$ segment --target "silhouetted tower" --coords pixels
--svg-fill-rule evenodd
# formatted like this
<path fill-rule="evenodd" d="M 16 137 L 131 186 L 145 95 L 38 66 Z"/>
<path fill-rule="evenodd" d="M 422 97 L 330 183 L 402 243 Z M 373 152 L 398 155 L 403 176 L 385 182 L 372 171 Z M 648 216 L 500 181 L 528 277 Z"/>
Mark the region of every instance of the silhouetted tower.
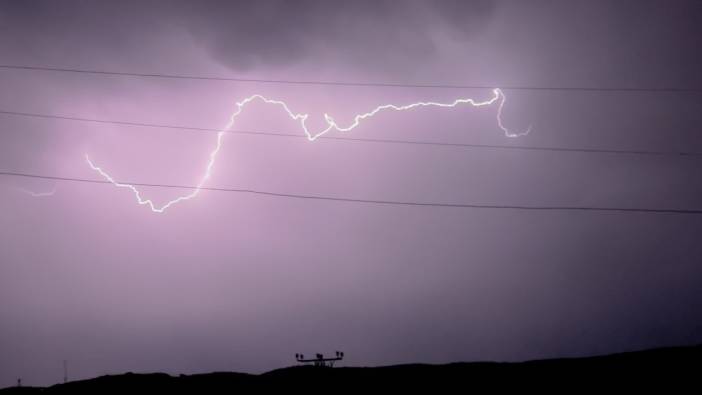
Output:
<path fill-rule="evenodd" d="M 331 358 L 324 358 L 323 354 L 316 354 L 315 359 L 305 359 L 303 354 L 295 354 L 296 359 L 299 363 L 303 363 L 307 364 L 310 363 L 317 367 L 333 367 L 335 362 L 343 360 L 344 353 L 339 351 L 335 351 L 335 357 Z"/>

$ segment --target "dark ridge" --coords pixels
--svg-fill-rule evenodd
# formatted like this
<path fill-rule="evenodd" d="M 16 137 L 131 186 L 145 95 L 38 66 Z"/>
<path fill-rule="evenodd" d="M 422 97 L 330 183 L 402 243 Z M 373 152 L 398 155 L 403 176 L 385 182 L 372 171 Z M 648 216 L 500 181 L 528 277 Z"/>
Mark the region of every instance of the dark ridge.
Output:
<path fill-rule="evenodd" d="M 172 376 L 163 373 L 110 375 L 46 387 L 11 387 L 0 390 L 0 395 L 23 394 L 123 394 L 131 393 L 202 394 L 249 393 L 274 390 L 285 391 L 371 391 L 381 389 L 394 389 L 450 392 L 477 390 L 555 390 L 569 392 L 585 389 L 601 391 L 643 389 L 669 392 L 676 389 L 694 391 L 702 385 L 698 378 L 702 362 L 702 346 L 665 348 L 593 357 L 540 360 L 515 363 L 491 362 L 462 362 L 440 365 L 414 364 L 374 367 L 354 367 L 324 368 L 309 366 L 297 366 L 279 369 L 258 375 L 229 372 Z"/>

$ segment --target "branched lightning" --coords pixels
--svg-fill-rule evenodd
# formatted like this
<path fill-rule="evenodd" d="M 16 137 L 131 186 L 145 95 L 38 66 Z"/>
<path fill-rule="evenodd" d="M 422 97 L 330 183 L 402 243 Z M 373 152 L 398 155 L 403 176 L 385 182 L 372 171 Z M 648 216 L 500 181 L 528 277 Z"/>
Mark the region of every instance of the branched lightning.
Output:
<path fill-rule="evenodd" d="M 211 176 L 213 167 L 222 145 L 222 140 L 225 132 L 231 129 L 236 119 L 248 104 L 257 101 L 278 106 L 282 108 L 292 120 L 299 122 L 301 127 L 309 141 L 313 141 L 331 131 L 346 132 L 353 130 L 363 121 L 385 110 L 404 111 L 422 107 L 454 108 L 460 105 L 468 104 L 474 107 L 488 106 L 498 102 L 496 118 L 498 127 L 504 132 L 505 136 L 513 138 L 525 135 L 530 132 L 531 126 L 526 131 L 517 133 L 511 131 L 505 127 L 502 121 L 502 112 L 507 96 L 497 87 L 493 91 L 493 95 L 490 99 L 483 101 L 477 101 L 471 98 L 459 98 L 450 103 L 432 102 L 419 102 L 400 106 L 392 104 L 381 105 L 371 111 L 355 116 L 353 122 L 346 126 L 341 126 L 329 115 L 325 113 L 324 116 L 327 126 L 318 132 L 314 133 L 309 130 L 306 123 L 309 114 L 294 113 L 284 101 L 269 99 L 261 95 L 256 94 L 236 103 L 236 109 L 225 126 L 217 135 L 215 148 L 210 153 L 204 174 L 196 186 L 190 193 L 169 201 L 158 207 L 152 200 L 143 198 L 141 192 L 133 185 L 118 182 L 100 167 L 94 164 L 86 153 L 85 158 L 89 166 L 116 187 L 129 189 L 133 192 L 139 204 L 148 206 L 153 212 L 163 213 L 170 207 L 179 202 L 191 199 L 197 196 L 206 182 Z"/>
<path fill-rule="evenodd" d="M 36 192 L 25 188 L 19 187 L 14 187 L 14 189 L 21 192 L 29 195 L 33 197 L 47 197 L 52 196 L 54 195 L 56 191 L 56 187 L 53 187 L 50 191 L 44 192 Z"/>

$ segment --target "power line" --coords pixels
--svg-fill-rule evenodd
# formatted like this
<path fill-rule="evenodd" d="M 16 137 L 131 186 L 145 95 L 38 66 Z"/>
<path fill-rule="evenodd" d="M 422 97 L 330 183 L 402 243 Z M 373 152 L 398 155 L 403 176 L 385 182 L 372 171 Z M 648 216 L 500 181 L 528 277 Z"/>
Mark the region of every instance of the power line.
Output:
<path fill-rule="evenodd" d="M 591 153 L 666 156 L 701 157 L 702 152 L 636 150 L 622 149 L 579 148 L 557 147 L 521 146 L 516 145 L 512 146 L 500 145 L 440 142 L 433 141 L 411 140 L 367 138 L 342 137 L 336 136 L 322 136 L 320 140 L 324 139 L 345 141 L 392 144 L 402 144 L 432 146 L 513 150 L 542 151 Z M 0 114 L 36 118 L 64 120 L 130 126 L 171 129 L 178 130 L 216 133 L 221 132 L 236 134 L 258 135 L 276 137 L 290 137 L 307 139 L 305 135 L 272 131 L 250 130 L 224 130 L 210 128 L 137 122 L 117 120 L 111 120 L 70 116 L 39 113 L 0 110 Z"/>
<path fill-rule="evenodd" d="M 478 85 L 438 84 L 433 83 L 419 84 L 388 83 L 380 82 L 364 82 L 315 80 L 266 79 L 245 78 L 159 73 L 144 73 L 74 68 L 65 68 L 41 66 L 17 65 L 6 65 L 0 65 L 1 69 L 74 73 L 115 76 L 193 80 L 220 81 L 251 83 L 282 84 L 297 85 L 316 85 L 366 87 L 411 88 L 460 89 L 494 89 L 496 86 Z M 573 86 L 539 86 L 517 85 L 501 85 L 500 90 L 556 91 L 617 92 L 683 93 L 697 93 L 702 92 L 702 88 L 656 87 L 595 87 Z"/>
<path fill-rule="evenodd" d="M 614 207 L 572 206 L 536 206 L 514 205 L 475 204 L 422 202 L 352 198 L 317 195 L 298 194 L 274 192 L 239 188 L 202 187 L 198 189 L 212 191 L 240 193 L 283 198 L 354 203 L 381 205 L 427 207 L 508 210 L 551 211 L 572 211 L 605 212 L 648 213 L 697 215 L 702 214 L 702 209 L 666 209 L 644 208 Z M 17 172 L 0 171 L 0 175 L 18 177 L 62 181 L 112 185 L 110 181 L 79 178 L 54 176 Z M 184 189 L 197 189 L 199 187 L 182 185 L 124 182 L 118 181 L 122 184 L 129 184 L 135 186 Z"/>

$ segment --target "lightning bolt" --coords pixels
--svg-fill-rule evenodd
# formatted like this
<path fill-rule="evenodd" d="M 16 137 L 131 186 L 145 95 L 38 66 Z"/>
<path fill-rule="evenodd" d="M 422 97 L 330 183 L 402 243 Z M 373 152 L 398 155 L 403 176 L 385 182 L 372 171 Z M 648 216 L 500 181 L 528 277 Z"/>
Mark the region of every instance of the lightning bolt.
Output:
<path fill-rule="evenodd" d="M 482 107 L 498 103 L 496 118 L 498 127 L 504 132 L 505 136 L 512 138 L 527 135 L 531 130 L 531 125 L 525 132 L 515 133 L 505 127 L 502 121 L 502 112 L 507 96 L 497 87 L 493 92 L 493 96 L 485 101 L 477 101 L 471 98 L 460 98 L 448 103 L 434 102 L 418 102 L 400 106 L 392 104 L 381 105 L 371 111 L 356 115 L 352 123 L 347 126 L 341 126 L 329 115 L 325 113 L 324 118 L 327 124 L 326 128 L 314 133 L 309 130 L 306 124 L 309 114 L 294 113 L 284 101 L 269 99 L 261 95 L 256 94 L 236 103 L 236 109 L 232 114 L 223 129 L 217 135 L 215 148 L 210 152 L 204 175 L 190 193 L 169 201 L 162 205 L 158 206 L 150 199 L 145 199 L 135 185 L 118 182 L 104 170 L 93 163 L 86 153 L 85 157 L 86 161 L 91 168 L 116 187 L 131 190 L 139 204 L 147 206 L 155 213 L 163 213 L 172 206 L 180 202 L 192 199 L 198 195 L 206 182 L 211 176 L 213 168 L 220 150 L 225 132 L 231 129 L 236 119 L 248 104 L 258 101 L 280 107 L 285 111 L 292 120 L 299 123 L 308 140 L 312 142 L 331 131 L 348 132 L 359 126 L 361 122 L 385 110 L 405 111 L 421 107 L 455 108 L 460 105 L 470 105 L 474 107 Z"/>
<path fill-rule="evenodd" d="M 52 188 L 52 190 L 45 192 L 36 192 L 20 187 L 14 187 L 14 189 L 29 195 L 33 197 L 47 197 L 52 196 L 54 195 L 56 191 L 56 187 Z"/>

